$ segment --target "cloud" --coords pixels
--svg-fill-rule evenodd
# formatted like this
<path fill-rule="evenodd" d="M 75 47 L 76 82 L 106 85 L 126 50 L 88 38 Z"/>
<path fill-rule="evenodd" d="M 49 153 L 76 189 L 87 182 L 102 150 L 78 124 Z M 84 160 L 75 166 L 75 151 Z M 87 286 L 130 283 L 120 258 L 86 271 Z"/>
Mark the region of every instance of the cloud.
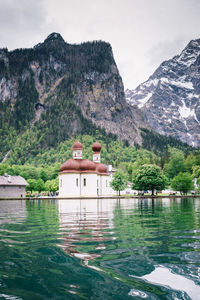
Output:
<path fill-rule="evenodd" d="M 165 41 L 155 44 L 152 48 L 148 49 L 147 53 L 146 54 L 148 58 L 150 67 L 157 67 L 165 60 L 167 60 L 173 58 L 175 55 L 180 54 L 180 50 L 182 51 L 185 47 L 187 43 L 183 37 L 181 39 L 181 37 L 171 41 Z"/>
<path fill-rule="evenodd" d="M 48 23 L 45 14 L 45 8 L 43 0 L 38 1 L 32 0 L 0 0 L 0 29 L 0 47 L 7 47 L 7 46 L 11 49 L 23 47 L 29 47 L 33 45 L 33 39 L 38 40 L 38 37 L 43 36 L 43 32 L 46 28 Z"/>
<path fill-rule="evenodd" d="M 68 43 L 78 43 L 90 40 L 103 40 L 109 42 L 112 46 L 115 58 L 124 82 L 125 87 L 132 88 L 147 79 L 155 70 L 163 60 L 169 59 L 180 52 L 191 39 L 199 38 L 200 18 L 200 0 L 194 0 L 108 0 L 55 0 L 0 0 L 0 47 L 7 47 L 10 49 L 24 47 L 31 47 L 38 43 L 43 41 L 51 32 L 59 32 Z"/>

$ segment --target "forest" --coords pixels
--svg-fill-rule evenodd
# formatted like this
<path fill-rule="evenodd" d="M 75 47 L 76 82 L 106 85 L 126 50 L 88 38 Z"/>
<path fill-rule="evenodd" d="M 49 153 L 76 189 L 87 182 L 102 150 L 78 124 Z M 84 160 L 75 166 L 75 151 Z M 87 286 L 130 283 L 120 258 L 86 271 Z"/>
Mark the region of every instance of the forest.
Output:
<path fill-rule="evenodd" d="M 0 175 L 7 173 L 11 175 L 20 175 L 26 179 L 29 183 L 28 190 L 34 191 L 56 191 L 58 188 L 58 176 L 61 164 L 72 157 L 72 146 L 75 140 L 79 140 L 84 146 L 83 153 L 83 158 L 92 159 L 92 152 L 91 145 L 97 140 L 101 143 L 102 147 L 101 154 L 101 162 L 107 164 L 112 164 L 114 168 L 121 171 L 126 177 L 128 182 L 132 182 L 137 170 L 144 165 L 155 165 L 159 167 L 167 179 L 167 186 L 170 187 L 174 178 L 180 174 L 188 174 L 192 179 L 197 177 L 197 183 L 200 183 L 200 150 L 196 149 L 190 149 L 190 147 L 184 147 L 179 145 L 179 148 L 171 147 L 168 145 L 167 149 L 163 152 L 157 148 L 156 153 L 153 152 L 138 146 L 130 146 L 125 143 L 121 142 L 113 136 L 108 136 L 102 135 L 102 132 L 97 129 L 94 136 L 86 135 L 81 135 L 68 139 L 65 141 L 60 143 L 57 147 L 53 147 L 47 150 L 45 149 L 40 153 L 33 154 L 29 156 L 26 161 L 21 161 L 20 158 L 25 156 L 23 151 L 30 151 L 27 148 L 27 144 L 19 144 L 11 154 L 6 162 L 0 164 Z M 27 143 L 31 142 L 28 138 Z"/>
<path fill-rule="evenodd" d="M 9 90 L 10 96 L 4 101 L 0 101 L 0 161 L 2 161 L 8 151 L 18 144 L 19 140 L 23 140 L 22 145 L 29 138 L 31 142 L 31 146 L 27 150 L 27 155 L 35 155 L 44 149 L 48 149 L 69 138 L 72 132 L 72 128 L 76 123 L 76 134 L 89 134 L 94 133 L 95 127 L 81 115 L 80 110 L 74 103 L 73 98 L 77 88 L 87 72 L 94 72 L 105 73 L 109 71 L 113 62 L 112 50 L 110 44 L 100 41 L 86 42 L 79 45 L 72 45 L 65 43 L 61 36 L 53 33 L 43 42 L 30 49 L 18 49 L 11 51 L 4 49 L 0 49 L 0 53 L 4 59 L 0 59 L 0 80 L 6 83 L 2 89 Z M 39 82 L 48 92 L 53 83 L 64 75 L 66 76 L 61 82 L 56 92 L 56 96 L 52 94 L 46 98 L 43 106 L 45 110 L 40 121 L 34 124 L 37 104 L 40 102 L 38 92 L 36 88 L 35 76 L 32 67 L 32 63 L 37 63 L 40 69 Z M 20 155 L 15 158 L 20 158 Z M 25 163 L 25 160 L 20 162 Z"/>

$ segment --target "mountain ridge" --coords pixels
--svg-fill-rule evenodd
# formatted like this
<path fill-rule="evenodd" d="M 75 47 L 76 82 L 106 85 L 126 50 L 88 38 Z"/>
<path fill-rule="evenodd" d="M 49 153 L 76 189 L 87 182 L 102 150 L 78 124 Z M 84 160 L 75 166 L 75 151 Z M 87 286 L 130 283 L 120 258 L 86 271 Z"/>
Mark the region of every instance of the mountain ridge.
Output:
<path fill-rule="evenodd" d="M 96 129 L 102 130 L 102 134 L 117 136 L 122 141 L 126 141 L 130 144 L 142 144 L 142 139 L 139 127 L 146 127 L 146 121 L 141 111 L 127 104 L 125 98 L 123 83 L 114 59 L 110 44 L 102 41 L 96 41 L 73 45 L 66 43 L 59 33 L 52 33 L 44 41 L 29 49 L 18 49 L 10 51 L 4 49 L 0 49 L 0 132 L 1 136 L 0 147 L 1 151 L 0 156 L 1 161 L 8 152 L 14 148 L 18 136 L 22 137 L 22 144 L 32 136 L 30 142 L 32 149 L 28 146 L 27 156 L 36 155 L 41 149 L 53 147 L 74 135 L 95 133 Z"/>
<path fill-rule="evenodd" d="M 135 105 L 143 111 L 148 122 L 152 129 L 161 134 L 175 137 L 188 144 L 196 147 L 200 147 L 200 64 L 200 39 L 190 41 L 180 54 L 175 56 L 171 59 L 163 62 L 148 79 L 148 80 L 141 84 L 134 90 L 125 90 L 127 102 L 132 105 Z"/>

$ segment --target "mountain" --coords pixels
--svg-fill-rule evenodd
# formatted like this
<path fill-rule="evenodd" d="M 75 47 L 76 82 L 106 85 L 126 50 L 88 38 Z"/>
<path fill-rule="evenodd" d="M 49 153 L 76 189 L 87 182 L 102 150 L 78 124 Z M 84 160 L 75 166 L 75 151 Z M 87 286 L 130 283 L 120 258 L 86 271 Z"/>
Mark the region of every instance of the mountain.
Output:
<path fill-rule="evenodd" d="M 97 128 L 105 138 L 109 135 L 117 137 L 122 141 L 126 141 L 130 144 L 142 144 L 142 139 L 139 127 L 147 127 L 145 119 L 141 111 L 136 107 L 131 106 L 125 101 L 124 87 L 115 62 L 110 44 L 100 41 L 87 42 L 77 45 L 72 45 L 64 41 L 61 35 L 57 33 L 51 33 L 43 43 L 37 44 L 33 49 L 17 49 L 9 52 L 6 48 L 0 50 L 0 161 L 8 157 L 10 152 L 15 148 L 15 162 L 21 157 L 23 151 L 24 161 L 28 157 L 36 155 L 45 149 L 49 149 L 56 146 L 70 137 L 80 134 L 90 134 L 95 135 Z"/>
<path fill-rule="evenodd" d="M 167 61 L 164 61 L 147 81 L 141 84 L 135 90 L 127 90 L 125 91 L 127 103 L 137 107 L 142 110 L 151 128 L 155 131 L 163 135 L 175 137 L 188 144 L 196 147 L 200 147 L 200 39 L 192 40 L 180 54 Z"/>

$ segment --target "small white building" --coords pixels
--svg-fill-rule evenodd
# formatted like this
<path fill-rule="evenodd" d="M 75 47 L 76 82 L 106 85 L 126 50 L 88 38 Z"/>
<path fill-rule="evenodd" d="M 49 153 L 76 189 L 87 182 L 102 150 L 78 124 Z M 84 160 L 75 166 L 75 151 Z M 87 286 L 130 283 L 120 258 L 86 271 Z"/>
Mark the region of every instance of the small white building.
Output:
<path fill-rule="evenodd" d="M 110 187 L 110 183 L 112 179 L 112 173 L 110 168 L 100 162 L 100 156 L 101 146 L 97 141 L 92 145 L 93 155 L 93 161 L 88 160 L 82 158 L 83 147 L 80 142 L 76 141 L 73 146 L 73 158 L 67 161 L 61 165 L 59 176 L 59 196 L 64 198 L 65 197 L 88 197 L 109 196 L 115 194 L 114 190 Z"/>
<path fill-rule="evenodd" d="M 23 177 L 19 176 L 13 176 L 6 174 L 4 176 L 0 176 L 0 198 L 25 198 L 26 195 L 25 188 L 28 184 L 26 180 Z"/>

